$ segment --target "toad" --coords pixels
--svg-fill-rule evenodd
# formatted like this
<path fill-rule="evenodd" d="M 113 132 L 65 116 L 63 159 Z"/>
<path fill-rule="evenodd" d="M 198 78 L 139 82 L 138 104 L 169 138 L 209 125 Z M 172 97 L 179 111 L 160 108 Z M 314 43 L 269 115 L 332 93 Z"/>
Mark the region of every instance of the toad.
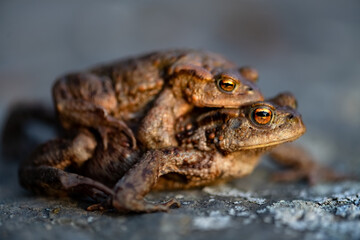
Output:
<path fill-rule="evenodd" d="M 235 108 L 250 102 L 264 100 L 258 88 L 254 83 L 258 77 L 256 70 L 248 67 L 239 68 L 233 63 L 221 56 L 210 52 L 191 50 L 173 50 L 153 53 L 108 64 L 93 68 L 83 72 L 69 74 L 58 79 L 53 87 L 53 95 L 56 109 L 63 127 L 67 129 L 83 127 L 95 129 L 101 134 L 106 150 L 108 139 L 107 134 L 114 129 L 124 132 L 131 140 L 129 144 L 136 148 L 136 142 L 133 131 L 136 127 L 138 140 L 145 149 L 173 146 L 177 144 L 174 129 L 175 122 L 181 116 L 189 112 L 195 107 Z M 142 121 L 139 127 L 138 121 Z"/>
<path fill-rule="evenodd" d="M 96 132 L 92 132 L 87 129 L 82 129 L 74 138 L 53 140 L 39 147 L 29 159 L 22 164 L 19 173 L 21 185 L 37 193 L 61 196 L 74 194 L 91 197 L 100 203 L 89 207 L 89 211 L 105 207 L 112 207 L 120 211 L 146 212 L 165 211 L 171 206 L 179 205 L 174 199 L 162 204 L 154 204 L 145 200 L 146 195 L 150 190 L 179 189 L 193 188 L 231 179 L 245 176 L 251 173 L 258 162 L 260 156 L 279 144 L 295 140 L 306 131 L 300 115 L 289 103 L 293 98 L 286 93 L 266 102 L 257 102 L 234 109 L 220 109 L 204 113 L 190 114 L 177 122 L 176 129 L 177 142 L 175 146 L 155 149 L 132 148 L 123 142 L 130 141 L 125 133 L 120 134 L 116 131 L 110 131 L 109 136 L 113 141 L 109 141 L 107 150 L 103 149 L 103 144 Z"/>

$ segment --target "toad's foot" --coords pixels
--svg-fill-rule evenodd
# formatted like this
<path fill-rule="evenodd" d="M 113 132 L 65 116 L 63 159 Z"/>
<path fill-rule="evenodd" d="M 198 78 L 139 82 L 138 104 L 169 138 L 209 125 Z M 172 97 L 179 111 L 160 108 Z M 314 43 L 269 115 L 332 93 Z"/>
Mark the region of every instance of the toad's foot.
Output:
<path fill-rule="evenodd" d="M 330 168 L 317 164 L 311 168 L 303 169 L 293 169 L 281 171 L 273 174 L 270 180 L 277 182 L 292 182 L 304 180 L 310 185 L 315 185 L 320 182 L 332 182 L 350 180 L 359 180 L 354 176 L 348 175 L 337 172 Z"/>
<path fill-rule="evenodd" d="M 130 203 L 126 204 L 119 202 L 121 201 L 115 200 L 116 204 L 112 198 L 108 198 L 107 200 L 90 206 L 86 209 L 89 211 L 104 211 L 115 208 L 116 209 L 120 212 L 128 212 L 130 208 L 131 209 L 135 209 L 134 208 L 135 205 L 137 210 L 133 210 L 133 211 L 138 212 L 154 212 L 161 211 L 166 212 L 170 209 L 175 207 L 176 208 L 180 207 L 180 203 L 174 199 L 170 199 L 170 200 L 164 203 L 158 204 L 154 204 L 148 203 L 144 201 L 139 202 L 133 201 Z"/>
<path fill-rule="evenodd" d="M 150 212 L 167 212 L 172 208 L 178 208 L 182 205 L 177 200 L 173 199 L 171 199 L 163 203 L 158 204 L 154 204 L 146 201 L 147 200 L 133 200 L 127 201 L 126 197 L 120 199 L 118 198 L 122 195 L 120 194 L 119 194 L 112 200 L 112 204 L 114 208 L 121 212 L 125 212 L 129 211 L 129 209 L 134 212 L 145 212 L 149 213 Z"/>

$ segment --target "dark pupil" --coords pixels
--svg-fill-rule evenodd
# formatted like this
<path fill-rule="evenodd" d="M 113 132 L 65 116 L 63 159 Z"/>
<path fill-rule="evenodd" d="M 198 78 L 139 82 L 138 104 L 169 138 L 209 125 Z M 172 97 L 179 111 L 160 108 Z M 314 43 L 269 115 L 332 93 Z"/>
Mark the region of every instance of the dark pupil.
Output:
<path fill-rule="evenodd" d="M 221 86 L 223 90 L 224 89 L 226 91 L 230 91 L 234 88 L 234 84 L 230 82 L 221 82 Z"/>
<path fill-rule="evenodd" d="M 270 115 L 270 113 L 269 112 L 261 111 L 260 112 L 256 112 L 256 116 L 263 118 L 269 117 Z"/>
<path fill-rule="evenodd" d="M 231 87 L 233 85 L 230 83 L 224 83 L 222 84 L 226 86 L 224 87 Z"/>

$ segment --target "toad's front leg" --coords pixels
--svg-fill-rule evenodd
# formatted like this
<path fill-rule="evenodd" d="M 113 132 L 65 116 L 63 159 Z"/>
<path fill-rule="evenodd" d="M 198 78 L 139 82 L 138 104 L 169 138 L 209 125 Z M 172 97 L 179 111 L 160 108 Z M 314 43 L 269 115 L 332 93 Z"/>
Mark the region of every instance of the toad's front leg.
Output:
<path fill-rule="evenodd" d="M 166 211 L 172 206 L 181 206 L 176 200 L 171 200 L 163 204 L 153 204 L 148 202 L 144 199 L 145 195 L 153 189 L 161 176 L 171 173 L 176 173 L 184 176 L 188 182 L 179 183 L 185 186 L 192 184 L 191 186 L 202 185 L 213 180 L 219 176 L 220 172 L 213 166 L 212 161 L 214 152 L 204 152 L 193 150 L 189 151 L 181 150 L 174 148 L 168 148 L 168 149 L 148 151 L 143 157 L 114 187 L 115 194 L 112 200 L 112 204 L 117 210 L 122 211 L 147 212 Z"/>
<path fill-rule="evenodd" d="M 40 194 L 60 196 L 73 195 L 88 196 L 98 201 L 107 197 L 113 194 L 112 190 L 100 183 L 89 178 L 65 171 L 68 168 L 80 166 L 92 156 L 97 144 L 91 133 L 83 129 L 73 140 L 59 139 L 50 141 L 40 146 L 27 161 L 23 162 L 19 170 L 19 177 L 21 185 L 27 189 Z"/>
<path fill-rule="evenodd" d="M 153 107 L 149 111 L 142 121 L 137 135 L 137 139 L 148 149 L 156 149 L 174 146 L 178 145 L 175 135 L 175 123 L 178 118 L 192 109 L 192 106 L 183 99 L 177 99 L 174 95 L 171 89 L 164 89 L 163 91 L 155 102 Z"/>

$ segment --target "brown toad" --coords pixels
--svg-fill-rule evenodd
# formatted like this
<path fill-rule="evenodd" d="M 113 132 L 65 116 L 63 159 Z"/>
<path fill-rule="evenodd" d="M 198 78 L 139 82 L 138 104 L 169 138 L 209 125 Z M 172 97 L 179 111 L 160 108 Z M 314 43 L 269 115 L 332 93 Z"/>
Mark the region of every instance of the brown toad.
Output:
<path fill-rule="evenodd" d="M 136 143 L 132 129 L 134 125 L 138 128 L 138 121 L 142 121 L 137 134 L 137 139 L 146 149 L 173 146 L 177 144 L 174 132 L 174 126 L 177 118 L 189 112 L 195 107 L 201 107 L 234 108 L 250 102 L 264 100 L 262 95 L 254 83 L 257 79 L 257 72 L 250 68 L 239 68 L 233 63 L 219 55 L 210 52 L 191 50 L 173 50 L 153 53 L 139 57 L 126 59 L 110 64 L 97 67 L 84 72 L 69 74 L 57 80 L 53 88 L 53 95 L 56 108 L 63 127 L 67 129 L 71 128 L 84 127 L 96 129 L 102 136 L 105 148 L 107 147 L 107 135 L 113 128 L 125 132 L 128 137 L 132 139 L 131 144 L 135 147 Z"/>
<path fill-rule="evenodd" d="M 302 122 L 301 117 L 296 110 L 289 106 L 288 100 L 282 101 L 285 95 L 281 95 L 270 102 L 258 102 L 235 109 L 223 109 L 204 113 L 198 116 L 192 114 L 178 123 L 178 141 L 175 146 L 156 149 L 132 149 L 123 142 L 130 141 L 125 134 L 120 134 L 115 131 L 109 132 L 110 140 L 106 151 L 102 142 L 95 132 L 83 129 L 73 139 L 60 139 L 51 141 L 39 147 L 28 161 L 24 162 L 20 169 L 20 182 L 26 188 L 38 193 L 50 195 L 69 195 L 76 194 L 91 197 L 102 204 L 90 207 L 90 209 L 96 209 L 102 206 L 113 207 L 120 211 L 150 212 L 155 211 L 164 211 L 177 202 L 172 200 L 164 204 L 155 205 L 144 200 L 145 195 L 153 189 L 183 189 L 205 185 L 233 178 L 242 177 L 251 173 L 258 162 L 260 156 L 271 148 L 282 143 L 295 140 L 305 132 L 305 127 Z M 183 124 L 191 126 L 183 128 Z"/>

